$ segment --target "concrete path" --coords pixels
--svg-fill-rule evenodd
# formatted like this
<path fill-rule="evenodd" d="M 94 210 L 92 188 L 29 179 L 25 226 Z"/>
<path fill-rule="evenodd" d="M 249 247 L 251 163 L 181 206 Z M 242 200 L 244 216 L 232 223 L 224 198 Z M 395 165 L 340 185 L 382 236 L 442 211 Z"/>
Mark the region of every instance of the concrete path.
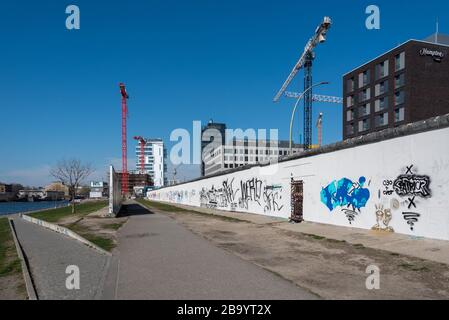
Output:
<path fill-rule="evenodd" d="M 15 217 L 14 221 L 19 241 L 28 259 L 34 283 L 36 287 L 38 298 L 42 300 L 88 300 L 100 298 L 102 293 L 103 285 L 109 262 L 109 257 L 105 256 L 73 239 Z M 68 290 L 66 287 L 66 279 L 69 275 L 66 274 L 66 268 L 71 265 L 75 265 L 79 267 L 80 273 L 80 290 Z"/>
<path fill-rule="evenodd" d="M 152 214 L 146 209 L 137 204 L 128 204 L 127 208 L 130 219 L 119 233 L 119 245 L 116 252 L 116 260 L 108 277 L 104 298 L 109 299 L 187 299 L 213 299 L 316 299 L 316 296 L 286 280 L 255 265 L 245 261 L 215 246 L 208 241 L 194 234 L 167 216 L 158 214 Z"/>

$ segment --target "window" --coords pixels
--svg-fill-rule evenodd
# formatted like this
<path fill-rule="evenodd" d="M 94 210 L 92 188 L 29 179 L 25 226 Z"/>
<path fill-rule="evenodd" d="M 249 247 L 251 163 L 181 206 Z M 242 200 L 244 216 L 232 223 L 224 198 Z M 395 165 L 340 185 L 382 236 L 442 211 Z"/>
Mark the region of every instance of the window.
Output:
<path fill-rule="evenodd" d="M 402 88 L 400 87 L 404 86 L 405 82 L 405 75 L 403 72 L 402 74 L 395 76 L 395 88 Z"/>
<path fill-rule="evenodd" d="M 376 116 L 375 120 L 376 124 L 376 128 L 377 127 L 388 125 L 388 113 L 383 113 L 383 114 Z"/>
<path fill-rule="evenodd" d="M 378 96 L 386 93 L 387 91 L 388 93 L 388 81 L 383 81 L 375 86 L 375 96 Z"/>
<path fill-rule="evenodd" d="M 404 107 L 400 108 L 399 108 L 395 110 L 395 122 L 399 122 L 404 121 L 405 117 L 405 112 Z"/>
<path fill-rule="evenodd" d="M 404 91 L 397 91 L 395 94 L 395 106 L 399 105 L 404 103 L 405 98 Z"/>
<path fill-rule="evenodd" d="M 388 101 L 387 97 L 384 97 L 375 101 L 375 112 L 378 112 L 384 110 L 388 108 Z"/>
<path fill-rule="evenodd" d="M 354 96 L 352 95 L 350 96 L 348 96 L 347 99 L 347 107 L 352 107 L 354 104 Z"/>
<path fill-rule="evenodd" d="M 351 110 L 348 110 L 347 113 L 347 121 L 352 121 L 355 117 L 355 112 L 352 108 Z"/>
<path fill-rule="evenodd" d="M 361 117 L 369 115 L 371 111 L 370 107 L 370 103 L 368 103 L 364 105 L 359 108 L 359 116 Z"/>
<path fill-rule="evenodd" d="M 376 80 L 379 79 L 380 79 L 389 75 L 389 61 L 387 60 L 381 63 L 376 66 Z"/>
<path fill-rule="evenodd" d="M 351 124 L 347 125 L 346 129 L 347 135 L 353 135 L 355 131 L 354 128 L 354 124 Z"/>
<path fill-rule="evenodd" d="M 365 86 L 370 83 L 370 70 L 366 70 L 365 72 L 359 74 L 359 88 L 361 88 Z"/>
<path fill-rule="evenodd" d="M 359 121 L 359 130 L 357 131 L 362 132 L 369 130 L 370 128 L 370 126 L 369 119 L 366 119 Z"/>
<path fill-rule="evenodd" d="M 371 93 L 370 88 L 369 88 L 362 90 L 360 93 L 360 101 L 365 101 L 370 99 L 371 97 Z"/>
<path fill-rule="evenodd" d="M 347 92 L 349 93 L 354 91 L 355 89 L 355 82 L 354 78 L 351 78 L 347 80 Z"/>
<path fill-rule="evenodd" d="M 401 70 L 405 68 L 405 52 L 403 52 L 395 56 L 395 70 L 397 71 Z"/>

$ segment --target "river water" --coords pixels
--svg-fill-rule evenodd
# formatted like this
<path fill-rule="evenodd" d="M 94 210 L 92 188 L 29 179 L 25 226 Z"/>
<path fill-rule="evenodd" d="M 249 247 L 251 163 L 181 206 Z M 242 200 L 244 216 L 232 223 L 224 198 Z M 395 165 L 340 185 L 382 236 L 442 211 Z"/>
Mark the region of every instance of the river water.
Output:
<path fill-rule="evenodd" d="M 0 203 L 0 216 L 5 215 L 17 213 L 22 213 L 40 210 L 49 209 L 60 207 L 68 206 L 68 201 L 44 201 L 42 202 L 10 202 Z"/>

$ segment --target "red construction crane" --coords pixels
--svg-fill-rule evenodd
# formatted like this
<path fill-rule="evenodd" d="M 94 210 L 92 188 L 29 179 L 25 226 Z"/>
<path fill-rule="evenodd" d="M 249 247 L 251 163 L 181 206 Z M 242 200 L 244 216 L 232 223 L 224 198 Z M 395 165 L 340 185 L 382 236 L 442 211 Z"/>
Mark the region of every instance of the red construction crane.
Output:
<path fill-rule="evenodd" d="M 122 98 L 122 182 L 121 180 L 122 194 L 124 195 L 128 194 L 128 181 L 129 175 L 128 177 L 127 160 L 127 115 L 128 111 L 127 104 L 127 100 L 129 97 L 126 91 L 125 84 L 121 82 L 119 85 Z"/>
<path fill-rule="evenodd" d="M 138 141 L 139 141 L 140 147 L 140 165 L 141 173 L 144 174 L 145 172 L 145 153 L 146 139 L 140 136 L 135 136 L 134 139 Z"/>

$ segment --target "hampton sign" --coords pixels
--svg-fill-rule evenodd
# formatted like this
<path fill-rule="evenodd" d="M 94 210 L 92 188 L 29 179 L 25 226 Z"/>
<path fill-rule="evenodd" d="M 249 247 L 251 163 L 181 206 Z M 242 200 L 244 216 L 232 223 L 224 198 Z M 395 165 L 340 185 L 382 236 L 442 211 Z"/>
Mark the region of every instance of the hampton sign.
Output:
<path fill-rule="evenodd" d="M 431 50 L 427 48 L 424 48 L 420 50 L 420 55 L 423 56 L 431 56 L 434 60 L 439 62 L 445 57 L 445 53 L 435 50 Z"/>

